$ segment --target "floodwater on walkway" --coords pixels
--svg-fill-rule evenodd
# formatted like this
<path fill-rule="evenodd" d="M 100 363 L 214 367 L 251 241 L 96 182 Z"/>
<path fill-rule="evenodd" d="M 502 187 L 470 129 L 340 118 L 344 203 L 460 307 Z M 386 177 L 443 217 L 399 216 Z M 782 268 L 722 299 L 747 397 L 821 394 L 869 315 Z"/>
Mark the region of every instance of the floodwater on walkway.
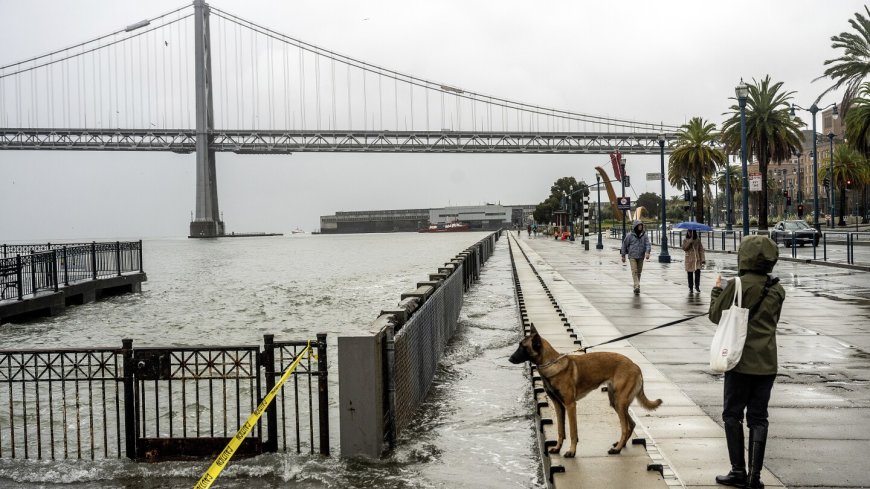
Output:
<path fill-rule="evenodd" d="M 277 341 L 313 338 L 316 333 L 329 334 L 331 446 L 336 455 L 339 451 L 336 337 L 365 332 L 380 310 L 394 306 L 401 292 L 409 290 L 457 253 L 484 237 L 485 233 L 453 233 L 436 235 L 400 233 L 396 234 L 315 236 L 210 240 L 156 240 L 144 242 L 144 268 L 149 277 L 141 294 L 129 294 L 66 310 L 62 315 L 21 324 L 7 324 L 0 327 L 0 349 L 120 346 L 121 338 L 132 338 L 135 346 L 225 345 L 262 344 L 262 334 L 274 334 Z M 232 462 L 214 487 L 377 488 L 525 488 L 542 486 L 529 403 L 530 387 L 523 370 L 506 362 L 519 336 L 506 241 L 501 239 L 480 280 L 465 297 L 458 333 L 446 351 L 429 397 L 411 427 L 400 434 L 399 448 L 381 460 L 373 461 L 278 453 Z M 0 487 L 138 488 L 191 487 L 211 461 L 146 464 L 114 459 L 97 461 L 28 461 L 1 459 Z"/>

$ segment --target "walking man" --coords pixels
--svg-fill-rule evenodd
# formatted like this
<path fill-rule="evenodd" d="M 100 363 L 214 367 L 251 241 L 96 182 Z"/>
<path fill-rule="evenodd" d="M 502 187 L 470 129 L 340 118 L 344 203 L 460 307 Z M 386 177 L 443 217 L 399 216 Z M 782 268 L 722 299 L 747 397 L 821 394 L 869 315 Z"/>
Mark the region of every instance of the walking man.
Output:
<path fill-rule="evenodd" d="M 627 234 L 623 242 L 621 249 L 621 254 L 622 262 L 625 263 L 627 254 L 630 261 L 635 296 L 640 294 L 640 279 L 643 267 L 643 259 L 650 260 L 651 244 L 649 238 L 645 232 L 643 223 L 639 220 L 635 220 L 632 228 L 632 232 Z"/>

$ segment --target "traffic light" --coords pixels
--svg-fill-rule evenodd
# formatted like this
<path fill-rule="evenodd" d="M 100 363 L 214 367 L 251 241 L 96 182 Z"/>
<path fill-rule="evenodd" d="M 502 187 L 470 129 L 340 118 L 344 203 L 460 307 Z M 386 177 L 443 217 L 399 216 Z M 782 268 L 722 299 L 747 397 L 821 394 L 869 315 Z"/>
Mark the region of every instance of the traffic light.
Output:
<path fill-rule="evenodd" d="M 788 191 L 785 189 L 783 189 L 783 195 L 784 197 L 788 197 Z"/>
<path fill-rule="evenodd" d="M 787 206 L 791 206 L 792 204 L 792 200 L 790 196 L 787 196 L 786 199 L 786 204 Z"/>
<path fill-rule="evenodd" d="M 799 204 L 797 207 L 799 219 L 800 218 L 802 219 L 804 215 L 804 208 L 803 204 Z"/>
<path fill-rule="evenodd" d="M 851 179 L 848 179 L 846 182 L 846 187 L 844 188 L 848 191 L 849 190 L 851 190 L 851 183 L 852 185 Z"/>
<path fill-rule="evenodd" d="M 684 193 L 684 201 L 690 201 L 691 199 L 691 195 L 689 190 L 685 190 Z"/>

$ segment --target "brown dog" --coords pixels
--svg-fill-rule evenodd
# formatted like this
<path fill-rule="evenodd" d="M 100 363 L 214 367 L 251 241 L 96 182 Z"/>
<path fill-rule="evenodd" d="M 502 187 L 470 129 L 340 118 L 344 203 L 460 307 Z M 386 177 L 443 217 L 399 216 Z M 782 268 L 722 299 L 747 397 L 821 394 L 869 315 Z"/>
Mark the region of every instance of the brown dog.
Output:
<path fill-rule="evenodd" d="M 510 358 L 510 362 L 516 364 L 529 361 L 536 365 L 546 391 L 556 410 L 558 437 L 557 445 L 549 449 L 549 453 L 559 453 L 565 438 L 565 417 L 567 412 L 571 441 L 571 447 L 563 456 L 574 457 L 578 440 L 576 421 L 576 401 L 601 385 L 606 384 L 611 407 L 617 412 L 621 426 L 621 437 L 607 453 L 619 454 L 636 426 L 627 409 L 636 397 L 642 406 L 650 411 L 662 405 L 661 398 L 651 402 L 644 394 L 642 372 L 638 366 L 628 358 L 618 353 L 603 352 L 573 355 L 560 355 L 532 326 L 530 335 L 521 340 L 516 351 Z"/>

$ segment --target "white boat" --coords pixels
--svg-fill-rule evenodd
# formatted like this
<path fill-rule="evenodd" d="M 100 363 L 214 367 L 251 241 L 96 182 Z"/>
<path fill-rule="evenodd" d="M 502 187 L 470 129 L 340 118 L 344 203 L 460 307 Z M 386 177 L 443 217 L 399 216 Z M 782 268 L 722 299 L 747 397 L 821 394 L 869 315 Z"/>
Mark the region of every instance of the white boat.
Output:
<path fill-rule="evenodd" d="M 292 230 L 291 229 L 291 234 L 305 234 L 306 232 L 298 227 Z"/>

